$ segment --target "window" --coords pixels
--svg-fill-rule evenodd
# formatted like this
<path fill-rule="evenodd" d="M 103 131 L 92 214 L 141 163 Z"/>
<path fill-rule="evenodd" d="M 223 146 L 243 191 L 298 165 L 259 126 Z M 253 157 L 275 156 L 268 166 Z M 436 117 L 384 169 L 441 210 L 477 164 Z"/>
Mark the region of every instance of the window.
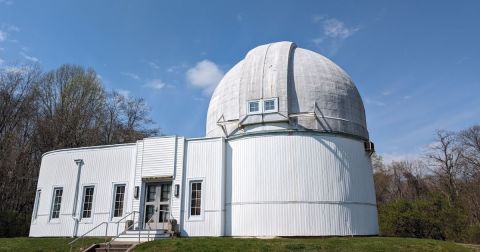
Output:
<path fill-rule="evenodd" d="M 54 188 L 52 204 L 50 219 L 58 219 L 59 217 L 61 205 L 62 196 L 63 192 L 63 188 Z"/>
<path fill-rule="evenodd" d="M 249 101 L 248 104 L 248 114 L 256 114 L 261 113 L 260 105 L 260 101 L 256 100 L 257 101 Z"/>
<path fill-rule="evenodd" d="M 91 218 L 93 201 L 94 191 L 94 186 L 85 186 L 84 189 L 84 194 L 82 208 L 82 218 Z"/>
<path fill-rule="evenodd" d="M 200 216 L 201 214 L 201 198 L 202 186 L 202 182 L 198 181 L 194 181 L 196 182 L 191 182 L 191 194 L 190 211 L 190 215 L 193 216 Z"/>
<path fill-rule="evenodd" d="M 40 203 L 41 190 L 37 190 L 35 199 L 33 215 L 32 216 L 33 220 L 36 220 L 38 215 L 39 201 Z"/>
<path fill-rule="evenodd" d="M 273 98 L 264 99 L 256 100 L 252 100 L 248 101 L 247 106 L 247 114 L 254 114 L 269 113 L 278 112 L 278 97 Z"/>
<path fill-rule="evenodd" d="M 276 112 L 277 110 L 276 105 L 276 101 L 278 100 L 274 99 L 267 99 L 269 100 L 264 100 L 264 112 Z"/>
<path fill-rule="evenodd" d="M 123 214 L 123 210 L 125 190 L 125 185 L 115 185 L 114 188 L 114 200 L 113 213 L 113 217 L 121 217 Z"/>

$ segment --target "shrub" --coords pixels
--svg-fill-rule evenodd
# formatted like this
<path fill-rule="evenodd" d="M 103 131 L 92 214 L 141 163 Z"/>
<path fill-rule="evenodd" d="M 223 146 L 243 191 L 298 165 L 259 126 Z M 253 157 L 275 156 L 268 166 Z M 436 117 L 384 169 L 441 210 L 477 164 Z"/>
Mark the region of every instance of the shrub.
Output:
<path fill-rule="evenodd" d="M 421 199 L 409 200 L 401 199 L 383 206 L 379 208 L 379 216 L 381 235 L 388 236 L 394 236 L 437 239 L 442 240 L 462 240 L 462 234 L 466 227 L 466 216 L 462 210 L 451 205 L 447 199 L 441 195 L 434 195 L 426 199 Z"/>

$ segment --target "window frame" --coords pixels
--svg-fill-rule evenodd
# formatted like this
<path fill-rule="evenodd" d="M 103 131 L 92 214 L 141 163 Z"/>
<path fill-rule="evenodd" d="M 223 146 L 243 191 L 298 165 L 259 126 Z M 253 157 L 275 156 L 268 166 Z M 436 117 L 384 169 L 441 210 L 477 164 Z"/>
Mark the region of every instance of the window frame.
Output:
<path fill-rule="evenodd" d="M 87 185 L 83 185 L 81 202 L 80 221 L 83 222 L 92 222 L 94 213 L 95 199 L 95 193 L 96 185 L 92 184 L 85 184 Z M 93 193 L 91 199 L 90 216 L 88 217 L 82 217 L 84 216 L 85 206 L 85 200 L 86 192 L 87 188 L 93 188 Z"/>
<path fill-rule="evenodd" d="M 61 206 L 63 195 L 63 190 L 64 190 L 62 186 L 54 186 L 52 192 L 52 198 L 50 206 L 49 219 L 50 222 L 59 222 L 60 220 L 61 210 Z M 59 199 L 58 206 L 58 210 L 55 210 L 55 206 L 57 205 L 57 198 Z M 61 191 L 61 193 L 58 197 L 57 192 L 60 191 Z M 54 216 L 54 215 L 56 211 L 56 216 Z"/>
<path fill-rule="evenodd" d="M 111 218 L 112 220 L 117 219 L 119 219 L 124 216 L 125 212 L 126 201 L 127 193 L 127 183 L 123 182 L 117 182 L 113 183 L 113 184 L 111 212 Z M 123 197 L 122 208 L 122 212 L 120 216 L 115 216 L 115 206 L 116 202 L 117 188 L 121 187 L 122 185 L 124 188 Z"/>
<path fill-rule="evenodd" d="M 205 179 L 203 178 L 197 178 L 193 179 L 188 180 L 188 198 L 187 196 L 188 204 L 188 221 L 204 221 L 204 214 L 205 194 Z M 195 183 L 199 183 L 201 184 L 200 195 L 200 214 L 198 215 L 193 215 L 191 214 L 192 206 L 192 185 Z"/>
<path fill-rule="evenodd" d="M 278 97 L 274 98 L 269 98 L 261 100 L 263 101 L 263 109 L 264 107 L 263 113 L 265 114 L 269 113 L 273 113 L 278 112 Z M 271 102 L 269 101 L 273 101 L 274 107 L 273 109 L 268 109 L 267 111 L 265 104 L 267 102 Z"/>
<path fill-rule="evenodd" d="M 247 114 L 252 115 L 258 114 L 262 114 L 263 110 L 263 103 L 261 99 L 258 99 L 254 100 L 249 100 L 247 103 Z M 250 109 L 250 104 L 252 103 L 257 103 L 258 105 L 258 111 L 253 111 L 253 113 Z"/>
<path fill-rule="evenodd" d="M 32 223 L 36 223 L 36 221 L 38 217 L 38 213 L 40 201 L 41 193 L 42 193 L 42 189 L 40 188 L 39 187 L 36 191 L 34 205 L 32 216 Z"/>

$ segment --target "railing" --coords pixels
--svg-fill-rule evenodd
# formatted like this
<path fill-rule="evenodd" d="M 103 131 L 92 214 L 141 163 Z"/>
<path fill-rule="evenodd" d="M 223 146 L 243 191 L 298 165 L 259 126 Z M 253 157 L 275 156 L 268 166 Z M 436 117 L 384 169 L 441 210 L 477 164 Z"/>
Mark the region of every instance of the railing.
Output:
<path fill-rule="evenodd" d="M 73 244 L 78 241 L 78 240 L 83 238 L 88 234 L 99 227 L 105 224 L 106 225 L 105 232 L 105 243 L 107 239 L 108 229 L 108 224 L 110 224 L 106 221 L 107 222 L 102 222 L 88 231 L 84 233 L 84 234 L 79 237 L 78 237 L 69 243 L 67 244 L 70 245 L 70 252 L 71 252 L 73 248 Z M 83 248 L 83 244 L 82 242 L 82 246 Z"/>
<path fill-rule="evenodd" d="M 133 213 L 133 216 L 132 221 L 133 219 L 133 224 L 125 228 L 127 229 L 124 230 L 130 230 L 130 227 L 134 227 L 135 219 L 135 214 L 140 212 L 136 211 L 133 211 L 123 217 L 119 220 L 116 222 L 114 223 L 117 225 L 116 228 L 116 235 L 118 238 L 119 234 L 119 225 L 122 221 L 123 220 L 132 215 Z"/>
<path fill-rule="evenodd" d="M 163 230 L 167 230 L 165 228 L 165 223 L 169 223 L 170 219 L 170 215 L 169 217 L 170 211 L 166 210 L 159 210 L 159 214 L 163 212 L 165 212 L 165 217 L 167 222 L 163 222 L 163 217 L 162 220 L 162 224 Z M 151 230 L 151 225 L 149 224 L 151 219 L 156 215 L 152 215 L 152 216 L 147 223 L 148 225 L 148 230 L 147 241 L 150 241 L 150 235 L 152 228 Z"/>
<path fill-rule="evenodd" d="M 135 227 L 135 223 L 139 224 L 140 223 L 139 221 L 135 222 L 135 214 L 140 212 L 136 211 L 133 211 L 131 212 L 116 222 L 114 223 L 118 225 L 117 226 L 116 236 L 111 239 L 108 243 L 106 243 L 108 250 L 110 247 L 112 242 L 127 231 Z M 119 234 L 118 227 L 119 229 L 119 223 L 123 222 L 121 221 L 123 220 L 133 214 L 132 223 L 131 225 L 127 226 L 123 232 Z"/>

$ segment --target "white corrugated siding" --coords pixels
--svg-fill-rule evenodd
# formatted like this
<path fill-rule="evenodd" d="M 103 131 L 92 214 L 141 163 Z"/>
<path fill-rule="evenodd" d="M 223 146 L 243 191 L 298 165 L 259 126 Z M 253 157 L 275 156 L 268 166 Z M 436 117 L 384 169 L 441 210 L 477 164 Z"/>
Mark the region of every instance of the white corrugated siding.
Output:
<path fill-rule="evenodd" d="M 72 236 L 74 227 L 74 221 L 72 216 L 77 170 L 77 166 L 73 160 L 78 159 L 83 159 L 83 163 L 80 184 L 81 188 L 79 192 L 77 212 L 81 212 L 81 205 L 83 194 L 83 185 L 95 185 L 94 194 L 92 219 L 87 221 L 83 220 L 79 223 L 78 235 L 82 234 L 96 225 L 104 221 L 111 221 L 113 198 L 113 184 L 118 183 L 126 184 L 126 189 L 124 213 L 132 207 L 130 203 L 133 196 L 133 191 L 131 183 L 131 173 L 135 155 L 135 145 L 120 145 L 108 147 L 100 147 L 66 150 L 54 152 L 45 155 L 42 160 L 37 188 L 42 190 L 38 210 L 38 219 L 31 223 L 30 236 Z M 59 220 L 49 221 L 54 187 L 63 187 L 63 193 Z M 111 223 L 109 230 L 109 235 L 114 235 L 117 227 Z M 89 235 L 104 235 L 105 231 L 104 227 Z"/>
<path fill-rule="evenodd" d="M 172 176 L 174 169 L 175 165 L 176 141 L 176 136 L 167 136 L 169 137 L 147 138 L 143 140 L 143 149 L 142 172 L 142 177 L 157 176 Z"/>
<path fill-rule="evenodd" d="M 227 146 L 226 193 L 226 216 L 225 229 L 226 235 L 239 236 L 304 236 L 327 235 L 370 235 L 378 233 L 377 215 L 370 157 L 364 151 L 363 142 L 345 137 L 326 135 L 293 134 L 291 135 L 266 135 L 254 137 L 247 137 L 229 141 Z"/>
<path fill-rule="evenodd" d="M 185 176 L 184 183 L 184 207 L 182 223 L 182 236 L 220 236 L 224 235 L 224 226 L 223 222 L 224 216 L 224 151 L 225 144 L 223 138 L 216 138 L 214 139 L 192 140 L 186 140 Z M 202 216 L 196 219 L 189 217 L 189 202 L 190 198 L 189 191 L 189 180 L 202 180 Z"/>
<path fill-rule="evenodd" d="M 183 169 L 184 151 L 185 139 L 182 137 L 178 137 L 176 145 L 177 150 L 176 153 L 176 161 L 175 169 L 173 175 L 174 176 L 172 185 L 171 202 L 171 209 L 172 217 L 177 220 L 177 224 L 180 222 L 181 208 L 181 200 L 182 190 L 184 190 L 184 186 L 182 185 L 183 177 Z M 180 191 L 178 197 L 174 196 L 175 190 L 175 185 L 180 185 Z"/>

